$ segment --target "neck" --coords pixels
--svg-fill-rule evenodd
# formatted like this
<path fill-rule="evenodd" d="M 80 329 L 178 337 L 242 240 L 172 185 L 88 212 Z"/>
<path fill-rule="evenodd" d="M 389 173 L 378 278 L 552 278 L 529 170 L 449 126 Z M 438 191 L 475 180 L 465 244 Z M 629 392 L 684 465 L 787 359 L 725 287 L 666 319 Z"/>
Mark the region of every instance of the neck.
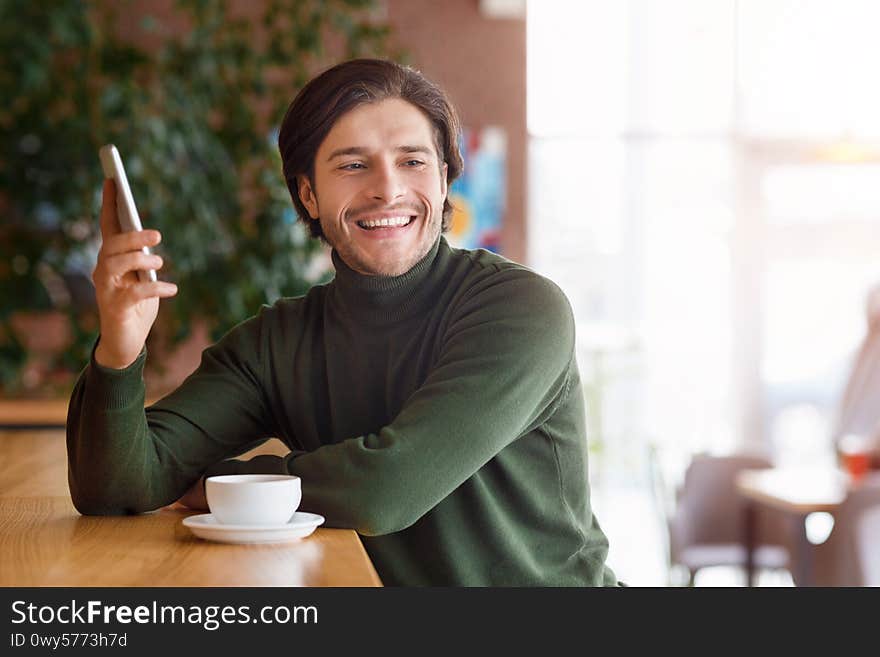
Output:
<path fill-rule="evenodd" d="M 354 270 L 346 264 L 335 250 L 330 254 L 337 274 L 331 285 L 334 301 L 344 305 L 348 313 L 355 314 L 360 319 L 385 322 L 403 319 L 418 311 L 431 296 L 430 291 L 436 281 L 438 266 L 448 252 L 448 246 L 443 238 L 439 237 L 425 256 L 405 273 L 395 276 L 365 275 Z"/>

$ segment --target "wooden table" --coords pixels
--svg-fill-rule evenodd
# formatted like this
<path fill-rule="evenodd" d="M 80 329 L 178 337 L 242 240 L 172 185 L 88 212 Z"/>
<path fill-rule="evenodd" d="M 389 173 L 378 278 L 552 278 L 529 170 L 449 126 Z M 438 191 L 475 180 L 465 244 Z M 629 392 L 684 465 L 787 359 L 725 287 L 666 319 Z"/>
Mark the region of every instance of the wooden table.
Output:
<path fill-rule="evenodd" d="M 65 428 L 69 400 L 65 399 L 0 399 L 0 430 L 14 429 Z"/>
<path fill-rule="evenodd" d="M 795 548 L 797 552 L 793 561 L 797 569 L 796 580 L 808 587 L 812 581 L 812 546 L 806 534 L 804 519 L 810 514 L 816 512 L 834 512 L 847 497 L 850 484 L 848 474 L 833 468 L 770 468 L 757 470 L 745 470 L 737 476 L 737 491 L 747 500 L 743 542 L 746 552 L 746 565 L 747 585 L 752 586 L 754 582 L 754 557 L 757 507 L 760 505 L 781 511 L 791 518 L 795 527 Z"/>
<path fill-rule="evenodd" d="M 0 431 L 11 430 L 64 429 L 66 425 L 69 402 L 68 398 L 52 398 L 48 399 L 0 399 Z M 146 405 L 156 402 L 158 398 L 147 399 Z"/>
<path fill-rule="evenodd" d="M 194 537 L 180 521 L 195 512 L 175 505 L 148 514 L 117 517 L 82 517 L 72 506 L 67 485 L 66 445 L 63 431 L 26 431 L 0 432 L 0 586 L 381 586 L 381 582 L 355 531 L 320 527 L 311 536 L 292 543 L 269 545 L 234 545 L 209 542 Z"/>

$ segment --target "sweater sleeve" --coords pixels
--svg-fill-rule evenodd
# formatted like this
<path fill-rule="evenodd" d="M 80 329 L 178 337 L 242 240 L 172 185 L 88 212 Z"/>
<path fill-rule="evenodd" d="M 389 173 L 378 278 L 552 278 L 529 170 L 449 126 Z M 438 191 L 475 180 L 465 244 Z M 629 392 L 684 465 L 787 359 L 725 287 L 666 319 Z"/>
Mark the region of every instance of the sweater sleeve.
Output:
<path fill-rule="evenodd" d="M 92 357 L 75 386 L 69 407 L 67 425 L 68 479 L 73 504 L 83 514 L 123 514 L 153 510 L 177 500 L 202 474 L 208 465 L 243 451 L 258 438 L 273 436 L 273 428 L 259 382 L 261 314 L 235 327 L 216 344 L 204 351 L 199 368 L 175 391 L 149 408 L 144 408 L 145 388 L 142 374 L 146 357 L 146 350 L 125 370 L 103 368 Z"/>
<path fill-rule="evenodd" d="M 420 388 L 409 398 L 396 418 L 376 433 L 356 437 L 303 454 L 219 463 L 209 473 L 280 472 L 298 475 L 303 479 L 302 508 L 325 515 L 328 526 L 350 527 L 365 535 L 379 535 L 404 530 L 435 506 L 510 443 L 544 423 L 567 395 L 575 340 L 573 316 L 566 297 L 554 283 L 526 270 L 497 274 L 453 308 L 437 362 Z"/>

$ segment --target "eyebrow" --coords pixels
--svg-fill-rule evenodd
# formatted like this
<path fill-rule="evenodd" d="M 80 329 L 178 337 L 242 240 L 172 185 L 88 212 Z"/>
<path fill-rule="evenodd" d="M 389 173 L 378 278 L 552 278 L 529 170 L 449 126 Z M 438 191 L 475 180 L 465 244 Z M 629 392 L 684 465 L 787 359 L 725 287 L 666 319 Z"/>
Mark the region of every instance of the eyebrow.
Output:
<path fill-rule="evenodd" d="M 334 150 L 327 159 L 328 162 L 339 157 L 351 155 L 355 155 L 364 156 L 368 154 L 368 150 L 363 147 L 354 146 Z M 430 147 L 419 145 L 403 145 L 398 147 L 394 150 L 401 153 L 421 153 L 428 156 L 434 156 L 434 150 Z"/>

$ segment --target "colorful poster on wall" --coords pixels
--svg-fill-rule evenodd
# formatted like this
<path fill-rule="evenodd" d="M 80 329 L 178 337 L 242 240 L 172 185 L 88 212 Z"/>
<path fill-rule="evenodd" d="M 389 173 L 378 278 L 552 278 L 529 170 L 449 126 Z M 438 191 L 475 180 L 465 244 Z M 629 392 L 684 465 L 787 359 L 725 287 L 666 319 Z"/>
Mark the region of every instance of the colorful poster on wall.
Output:
<path fill-rule="evenodd" d="M 450 230 L 445 236 L 452 246 L 463 248 L 483 248 L 500 254 L 500 240 L 505 210 L 506 188 L 506 162 L 507 144 L 506 135 L 501 127 L 488 126 L 481 129 L 463 128 L 461 148 L 465 168 L 460 178 L 453 183 L 449 195 L 454 211 Z"/>

